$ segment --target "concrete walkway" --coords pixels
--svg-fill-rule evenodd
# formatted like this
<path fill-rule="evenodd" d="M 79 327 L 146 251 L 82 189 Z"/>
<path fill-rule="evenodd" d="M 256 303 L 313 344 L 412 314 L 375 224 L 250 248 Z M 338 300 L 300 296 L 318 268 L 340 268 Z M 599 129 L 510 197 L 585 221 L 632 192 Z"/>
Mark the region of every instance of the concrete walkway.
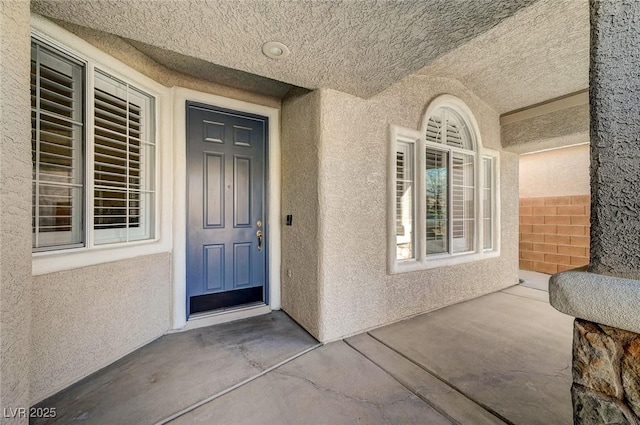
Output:
<path fill-rule="evenodd" d="M 259 374 L 301 352 L 317 345 L 317 341 L 282 312 L 274 312 L 267 315 L 185 332 L 166 335 L 149 344 L 39 404 L 43 407 L 56 407 L 57 415 L 56 420 L 35 419 L 30 423 L 37 424 L 139 425 L 153 424 L 183 409 Z"/>
<path fill-rule="evenodd" d="M 161 338 L 154 347 L 144 347 L 145 353 L 135 353 L 94 376 L 40 404 L 57 407 L 62 414 L 53 423 L 154 424 L 398 424 L 541 424 L 568 425 L 572 423 L 570 394 L 572 318 L 562 315 L 549 306 L 542 291 L 519 286 L 410 319 L 341 341 L 314 348 L 315 342 L 283 313 L 277 312 L 257 318 Z M 152 376 L 162 376 L 163 391 L 153 391 Z M 198 360 L 181 366 L 192 354 L 196 350 Z M 116 377 L 131 376 L 124 384 Z M 199 341 L 206 341 L 207 354 Z"/>

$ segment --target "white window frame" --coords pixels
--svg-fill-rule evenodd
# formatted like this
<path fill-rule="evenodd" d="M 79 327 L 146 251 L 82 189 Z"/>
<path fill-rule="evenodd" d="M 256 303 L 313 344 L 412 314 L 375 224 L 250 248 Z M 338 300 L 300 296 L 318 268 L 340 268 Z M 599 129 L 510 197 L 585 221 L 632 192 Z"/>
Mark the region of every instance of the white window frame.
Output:
<path fill-rule="evenodd" d="M 31 15 L 32 37 L 69 56 L 85 63 L 86 120 L 85 125 L 86 136 L 85 159 L 86 174 L 85 179 L 85 246 L 76 248 L 64 248 L 56 250 L 33 252 L 32 275 L 39 275 L 157 253 L 171 251 L 171 185 L 172 175 L 170 138 L 165 142 L 165 135 L 170 136 L 172 131 L 171 120 L 171 90 L 152 80 L 83 40 L 38 15 Z M 96 68 L 126 82 L 155 98 L 155 161 L 154 180 L 155 200 L 152 212 L 154 216 L 154 237 L 150 239 L 100 245 L 94 245 L 93 214 L 93 161 L 94 107 L 93 103 L 94 79 Z"/>
<path fill-rule="evenodd" d="M 462 100 L 450 95 L 441 95 L 432 101 L 426 110 L 420 130 L 416 130 L 394 125 L 390 125 L 389 138 L 390 136 L 387 186 L 388 196 L 387 232 L 388 248 L 388 273 L 393 274 L 449 266 L 496 257 L 500 256 L 500 151 L 484 148 L 475 118 L 469 107 Z M 452 108 L 466 119 L 475 137 L 475 177 L 475 221 L 474 250 L 470 252 L 426 255 L 426 208 L 424 172 L 426 161 L 425 157 L 427 146 L 441 150 L 460 151 L 454 147 L 428 143 L 426 137 L 428 118 L 440 107 Z M 396 154 L 398 141 L 405 143 L 413 143 L 414 173 L 414 244 L 413 249 L 414 259 L 397 259 L 396 234 Z M 482 195 L 484 176 L 483 158 L 491 158 L 493 164 L 492 195 L 492 249 L 483 249 L 483 226 Z M 451 190 L 450 182 L 447 189 Z"/>

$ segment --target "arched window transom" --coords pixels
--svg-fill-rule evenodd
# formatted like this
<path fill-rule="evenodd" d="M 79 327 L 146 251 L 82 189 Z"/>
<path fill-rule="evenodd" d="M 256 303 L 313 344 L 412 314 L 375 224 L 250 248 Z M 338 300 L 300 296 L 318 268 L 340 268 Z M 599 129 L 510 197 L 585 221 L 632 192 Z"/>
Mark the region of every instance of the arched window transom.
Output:
<path fill-rule="evenodd" d="M 475 150 L 475 142 L 473 133 L 469 130 L 469 125 L 460 113 L 449 107 L 440 107 L 433 112 L 429 117 L 427 121 L 426 136 L 426 142 L 438 143 L 457 148 L 469 150 Z"/>

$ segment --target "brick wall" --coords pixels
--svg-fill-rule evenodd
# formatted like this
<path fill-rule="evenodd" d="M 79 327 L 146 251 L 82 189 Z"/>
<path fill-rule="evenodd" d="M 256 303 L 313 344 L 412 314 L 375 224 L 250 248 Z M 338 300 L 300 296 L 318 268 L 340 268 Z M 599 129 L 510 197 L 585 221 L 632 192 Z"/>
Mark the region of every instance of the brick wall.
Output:
<path fill-rule="evenodd" d="M 590 227 L 590 195 L 582 196 L 567 196 L 524 198 L 520 198 L 520 249 L 519 256 L 521 269 L 551 274 L 584 266 L 589 263 Z"/>

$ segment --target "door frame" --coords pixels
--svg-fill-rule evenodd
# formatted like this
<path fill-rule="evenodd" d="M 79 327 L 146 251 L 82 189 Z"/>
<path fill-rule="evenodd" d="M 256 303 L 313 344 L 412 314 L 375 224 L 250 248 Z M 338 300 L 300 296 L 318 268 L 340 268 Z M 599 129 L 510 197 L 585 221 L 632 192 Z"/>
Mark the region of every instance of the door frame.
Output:
<path fill-rule="evenodd" d="M 173 130 L 174 142 L 173 149 L 174 179 L 172 188 L 174 193 L 173 216 L 173 260 L 171 329 L 182 329 L 187 325 L 186 314 L 186 219 L 187 204 L 186 183 L 187 168 L 186 163 L 186 109 L 186 102 L 191 101 L 246 113 L 264 116 L 268 119 L 266 190 L 267 233 L 269 237 L 267 241 L 268 253 L 267 263 L 268 275 L 268 305 L 263 307 L 217 314 L 214 322 L 218 323 L 229 320 L 261 314 L 280 309 L 281 279 L 280 273 L 281 255 L 281 204 L 280 125 L 280 109 L 227 98 L 183 88 L 172 88 L 174 115 Z M 190 318 L 189 324 L 200 318 Z M 203 326 L 210 324 L 203 322 Z"/>

